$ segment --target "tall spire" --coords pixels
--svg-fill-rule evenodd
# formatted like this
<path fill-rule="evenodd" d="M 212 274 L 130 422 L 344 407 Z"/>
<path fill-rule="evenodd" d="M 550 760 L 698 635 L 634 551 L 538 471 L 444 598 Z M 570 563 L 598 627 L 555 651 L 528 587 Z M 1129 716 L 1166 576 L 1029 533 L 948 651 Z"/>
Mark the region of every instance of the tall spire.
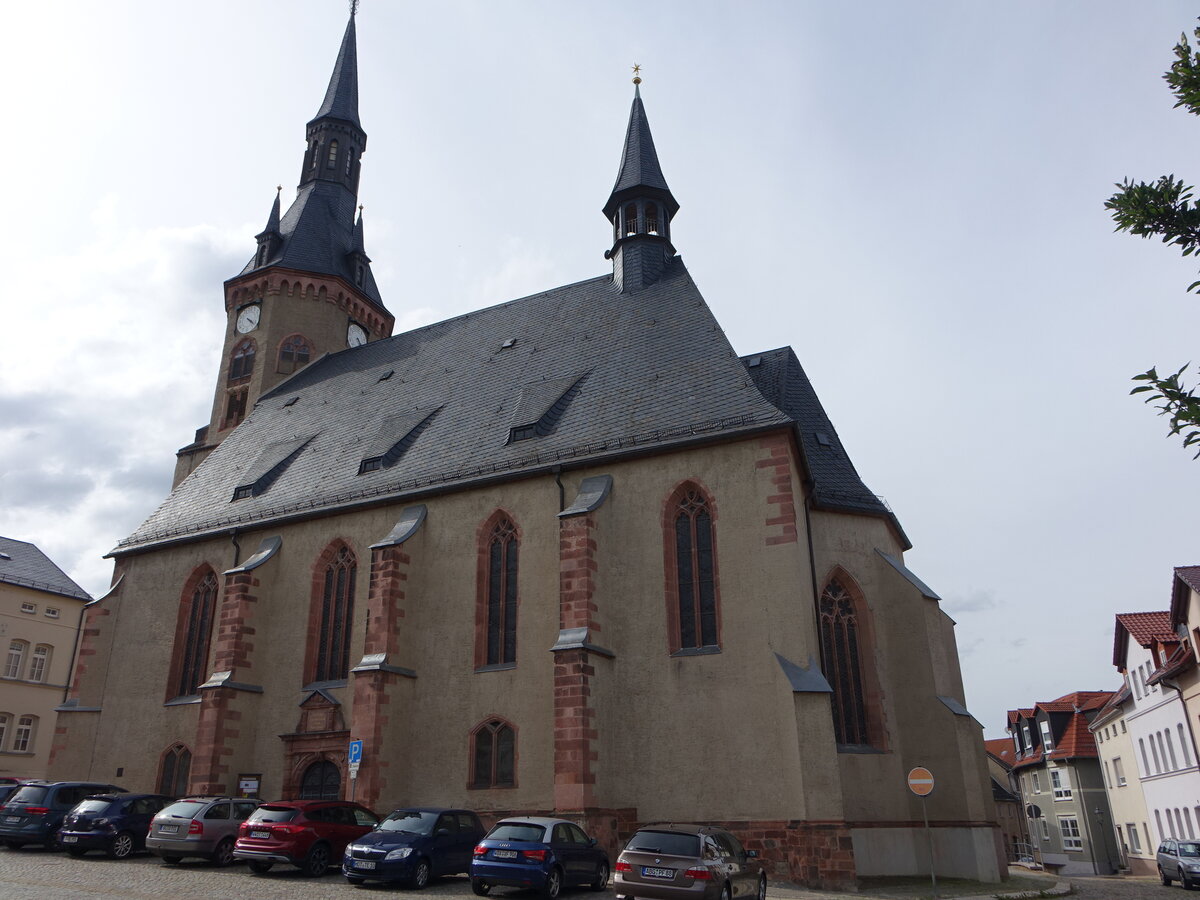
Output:
<path fill-rule="evenodd" d="M 626 133 L 621 162 L 616 182 L 603 211 L 613 226 L 613 245 L 605 255 L 614 263 L 614 283 L 623 293 L 654 283 L 676 253 L 670 241 L 670 224 L 679 207 L 668 186 L 658 159 L 640 92 L 641 77 L 634 75 L 635 92 Z M 634 66 L 635 74 L 641 68 Z"/>
<path fill-rule="evenodd" d="M 332 117 L 341 119 L 361 127 L 358 115 L 358 91 L 355 17 L 353 10 L 342 40 L 337 60 L 322 104 L 314 118 Z"/>
<path fill-rule="evenodd" d="M 323 101 L 315 117 L 307 123 L 306 134 L 308 145 L 302 166 L 300 187 L 315 181 L 334 182 L 342 185 L 356 196 L 359 177 L 359 157 L 365 149 L 367 137 L 362 128 L 358 113 L 358 85 L 355 16 L 352 10 Z"/>

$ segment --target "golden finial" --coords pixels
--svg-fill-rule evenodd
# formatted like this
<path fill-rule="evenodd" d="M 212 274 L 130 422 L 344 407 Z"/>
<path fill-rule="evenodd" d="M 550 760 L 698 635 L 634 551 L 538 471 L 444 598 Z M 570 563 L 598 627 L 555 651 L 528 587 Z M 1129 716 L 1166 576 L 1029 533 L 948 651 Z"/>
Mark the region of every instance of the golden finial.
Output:
<path fill-rule="evenodd" d="M 358 207 L 361 216 L 361 214 L 364 208 L 364 205 L 360 203 Z"/>
<path fill-rule="evenodd" d="M 639 85 L 643 81 L 640 77 L 640 71 L 641 67 L 640 64 L 635 64 L 631 67 L 634 74 L 634 78 L 632 80 L 635 85 Z"/>
<path fill-rule="evenodd" d="M 278 185 L 277 186 L 277 193 L 281 193 L 282 189 L 282 185 L 280 184 Z"/>

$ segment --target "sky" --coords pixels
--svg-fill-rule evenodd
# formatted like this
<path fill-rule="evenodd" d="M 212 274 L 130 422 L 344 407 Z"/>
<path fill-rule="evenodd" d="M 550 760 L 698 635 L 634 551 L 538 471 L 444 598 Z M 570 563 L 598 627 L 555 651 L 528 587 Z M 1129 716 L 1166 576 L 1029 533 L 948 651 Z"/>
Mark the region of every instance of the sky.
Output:
<path fill-rule="evenodd" d="M 1181 32 L 1196 27 L 1194 4 L 1176 1 L 852 2 L 667 0 L 605 3 L 362 0 L 358 21 L 361 120 L 369 138 L 360 187 L 368 254 L 397 332 L 608 271 L 609 227 L 600 212 L 615 179 L 632 94 L 631 65 L 642 64 L 643 96 L 664 173 L 680 205 L 673 240 L 738 354 L 794 346 L 864 481 L 891 505 L 914 545 L 905 562 L 941 596 L 956 629 L 968 707 L 991 737 L 1004 736 L 1005 711 L 1077 690 L 1115 689 L 1113 614 L 1169 608 L 1172 567 L 1199 563 L 1200 466 L 1130 392 L 1132 376 L 1154 365 L 1169 371 L 1194 360 L 1200 298 L 1185 292 L 1200 265 L 1155 242 L 1115 233 L 1102 204 L 1123 177 L 1200 179 L 1200 121 L 1179 110 L 1161 78 Z M 0 535 L 34 542 L 94 596 L 108 588 L 113 564 L 103 557 L 167 496 L 177 450 L 208 420 L 224 328 L 222 284 L 250 258 L 279 183 L 292 200 L 304 149 L 304 125 L 319 109 L 349 9 L 341 0 L 207 0 L 203 3 L 61 0 L 52 7 L 8 3 L 0 14 L 7 139 L 1 143 L 0 267 L 8 280 L 0 336 Z"/>

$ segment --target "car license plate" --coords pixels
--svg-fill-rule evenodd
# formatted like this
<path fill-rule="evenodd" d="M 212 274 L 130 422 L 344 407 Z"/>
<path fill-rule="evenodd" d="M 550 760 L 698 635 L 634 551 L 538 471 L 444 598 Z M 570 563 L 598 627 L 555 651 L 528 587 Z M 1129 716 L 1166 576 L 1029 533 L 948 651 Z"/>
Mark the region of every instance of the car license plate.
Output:
<path fill-rule="evenodd" d="M 61 838 L 62 843 L 74 843 L 78 841 L 78 836 L 68 835 Z"/>
<path fill-rule="evenodd" d="M 250 837 L 258 839 L 269 839 L 272 833 L 268 830 L 262 830 L 260 831 L 250 831 Z"/>
<path fill-rule="evenodd" d="M 174 824 L 168 825 L 160 825 L 158 830 L 162 833 L 177 833 L 179 826 Z"/>
<path fill-rule="evenodd" d="M 354 867 L 358 869 L 368 870 L 372 870 L 376 868 L 376 861 L 354 860 Z"/>
<path fill-rule="evenodd" d="M 642 867 L 642 873 L 644 877 L 658 878 L 663 879 L 672 879 L 676 871 L 668 868 L 646 867 Z"/>
<path fill-rule="evenodd" d="M 496 858 L 501 859 L 513 859 L 517 857 L 517 852 L 512 850 L 494 850 L 492 855 Z"/>
<path fill-rule="evenodd" d="M 8 823 L 17 823 L 21 821 L 21 818 L 18 816 L 9 816 L 4 820 Z"/>

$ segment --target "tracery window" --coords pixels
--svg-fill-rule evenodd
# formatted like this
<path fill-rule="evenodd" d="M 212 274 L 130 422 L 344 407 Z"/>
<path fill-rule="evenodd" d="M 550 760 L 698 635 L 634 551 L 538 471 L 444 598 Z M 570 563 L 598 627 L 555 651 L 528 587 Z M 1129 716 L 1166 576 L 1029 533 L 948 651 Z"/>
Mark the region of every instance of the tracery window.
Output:
<path fill-rule="evenodd" d="M 163 756 L 159 780 L 158 792 L 165 795 L 178 797 L 187 796 L 192 754 L 184 744 L 175 744 Z"/>
<path fill-rule="evenodd" d="M 518 579 L 518 538 L 515 524 L 509 518 L 501 516 L 491 528 L 487 538 L 487 561 L 485 594 L 486 606 L 486 648 L 483 661 L 484 665 L 514 664 L 516 660 L 517 589 Z"/>
<path fill-rule="evenodd" d="M 515 731 L 510 724 L 498 719 L 485 722 L 472 733 L 470 788 L 481 789 L 515 786 Z"/>
<path fill-rule="evenodd" d="M 280 346 L 277 368 L 277 372 L 284 374 L 289 374 L 299 370 L 309 363 L 311 356 L 311 345 L 302 335 L 296 334 L 284 339 Z"/>
<path fill-rule="evenodd" d="M 669 507 L 670 533 L 667 539 L 673 552 L 669 554 L 669 595 L 674 594 L 674 608 L 672 612 L 672 651 L 695 650 L 706 648 L 719 648 L 718 607 L 713 518 L 710 500 L 698 486 L 690 483 L 678 491 Z"/>
<path fill-rule="evenodd" d="M 350 628 L 353 618 L 356 560 L 349 547 L 341 546 L 324 569 L 321 595 L 319 599 L 319 630 L 312 681 L 344 680 L 349 674 Z"/>
<path fill-rule="evenodd" d="M 820 630 L 827 675 L 833 688 L 833 715 L 836 740 L 840 744 L 868 744 L 867 717 L 860 656 L 860 627 L 853 597 L 843 583 L 835 578 L 826 585 L 819 602 Z"/>
<path fill-rule="evenodd" d="M 209 570 L 195 585 L 190 597 L 180 614 L 184 617 L 183 630 L 177 639 L 178 675 L 175 684 L 175 696 L 184 697 L 196 694 L 207 673 L 207 665 L 212 628 L 218 592 L 218 581 L 214 572 Z"/>

